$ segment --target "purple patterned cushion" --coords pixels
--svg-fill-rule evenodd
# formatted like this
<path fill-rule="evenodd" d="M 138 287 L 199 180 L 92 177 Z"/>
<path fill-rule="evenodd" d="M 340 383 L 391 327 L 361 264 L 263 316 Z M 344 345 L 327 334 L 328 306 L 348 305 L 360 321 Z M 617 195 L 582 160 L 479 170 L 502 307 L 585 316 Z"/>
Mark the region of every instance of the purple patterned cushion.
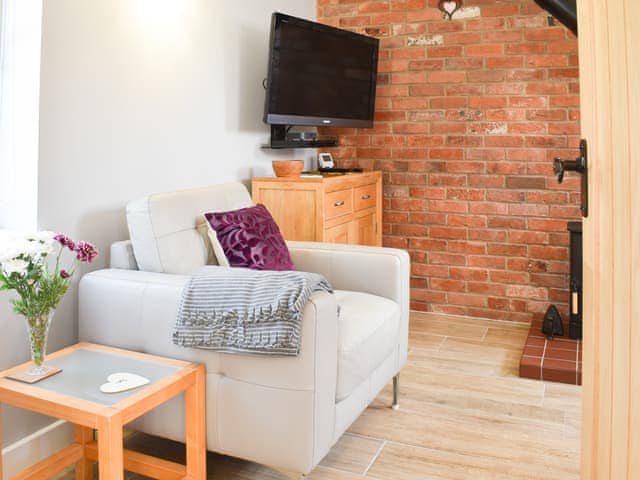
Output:
<path fill-rule="evenodd" d="M 231 267 L 244 267 L 260 270 L 293 270 L 294 266 L 285 242 L 277 225 L 269 212 L 264 205 L 259 204 L 255 206 L 228 212 L 206 213 L 205 216 L 211 228 L 216 232 L 217 238 Z"/>

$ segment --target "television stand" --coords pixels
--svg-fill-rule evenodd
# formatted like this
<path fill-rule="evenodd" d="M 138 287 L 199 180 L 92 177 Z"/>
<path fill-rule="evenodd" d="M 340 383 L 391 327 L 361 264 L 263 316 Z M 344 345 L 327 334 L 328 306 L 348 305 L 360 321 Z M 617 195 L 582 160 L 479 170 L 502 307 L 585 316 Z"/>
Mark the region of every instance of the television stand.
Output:
<path fill-rule="evenodd" d="M 287 140 L 286 135 L 291 126 L 289 125 L 271 125 L 271 135 L 270 144 L 266 147 L 268 148 L 276 149 L 309 148 L 332 147 L 337 145 L 336 138 L 323 138 L 312 140 Z"/>

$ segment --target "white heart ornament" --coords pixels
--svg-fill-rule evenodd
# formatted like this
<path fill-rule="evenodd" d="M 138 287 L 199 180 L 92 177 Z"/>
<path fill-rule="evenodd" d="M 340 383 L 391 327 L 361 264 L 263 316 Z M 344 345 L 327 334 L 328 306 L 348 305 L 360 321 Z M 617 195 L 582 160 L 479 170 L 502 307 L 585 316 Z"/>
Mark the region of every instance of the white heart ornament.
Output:
<path fill-rule="evenodd" d="M 460 0 L 446 0 L 444 1 L 440 0 L 439 7 L 448 17 L 451 20 L 453 14 L 460 8 L 461 4 Z"/>
<path fill-rule="evenodd" d="M 104 393 L 117 393 L 133 389 L 150 383 L 150 380 L 146 378 L 136 374 L 124 372 L 112 373 L 107 378 L 107 382 L 100 386 L 100 390 Z"/>

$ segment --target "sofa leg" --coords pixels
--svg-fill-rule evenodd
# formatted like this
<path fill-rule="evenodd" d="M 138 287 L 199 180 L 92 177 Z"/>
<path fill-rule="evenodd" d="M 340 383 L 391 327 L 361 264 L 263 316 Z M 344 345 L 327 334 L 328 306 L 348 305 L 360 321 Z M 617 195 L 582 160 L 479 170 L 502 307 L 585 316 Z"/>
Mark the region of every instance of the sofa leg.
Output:
<path fill-rule="evenodd" d="M 392 409 L 394 410 L 398 410 L 399 408 L 399 374 L 398 374 L 393 377 L 393 398 Z"/>

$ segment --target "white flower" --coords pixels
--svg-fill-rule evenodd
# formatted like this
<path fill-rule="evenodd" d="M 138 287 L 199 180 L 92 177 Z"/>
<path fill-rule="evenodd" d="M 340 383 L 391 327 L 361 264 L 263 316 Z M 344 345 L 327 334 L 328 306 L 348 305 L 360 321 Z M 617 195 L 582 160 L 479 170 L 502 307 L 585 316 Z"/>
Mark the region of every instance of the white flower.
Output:
<path fill-rule="evenodd" d="M 35 262 L 54 251 L 54 246 L 53 233 L 44 231 L 28 235 L 22 234 L 18 232 L 6 230 L 0 230 L 0 263 L 15 259 L 21 255 Z"/>
<path fill-rule="evenodd" d="M 14 273 L 17 273 L 22 276 L 27 273 L 27 269 L 29 265 L 29 262 L 19 259 L 12 259 L 14 260 L 9 260 L 2 263 L 2 268 L 5 274 L 9 276 Z"/>
<path fill-rule="evenodd" d="M 46 243 L 52 243 L 55 235 L 55 233 L 50 231 L 43 231 L 45 230 L 34 233 L 28 238 L 32 239 Z"/>
<path fill-rule="evenodd" d="M 0 230 L 0 263 L 13 259 L 20 255 L 24 250 L 28 243 L 25 238 L 16 232 L 5 230 Z"/>

